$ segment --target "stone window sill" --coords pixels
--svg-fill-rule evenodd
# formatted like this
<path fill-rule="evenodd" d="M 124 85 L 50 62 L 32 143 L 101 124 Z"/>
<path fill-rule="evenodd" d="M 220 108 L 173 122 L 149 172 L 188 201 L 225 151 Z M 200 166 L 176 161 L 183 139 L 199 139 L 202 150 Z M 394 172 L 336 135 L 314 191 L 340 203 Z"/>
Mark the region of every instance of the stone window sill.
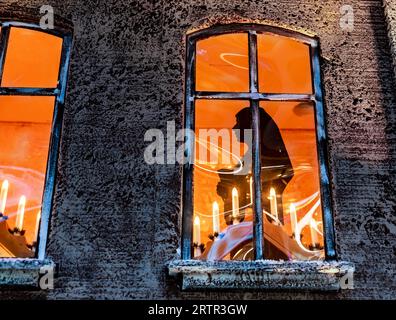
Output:
<path fill-rule="evenodd" d="M 39 283 L 41 274 L 44 269 L 46 274 L 47 274 L 55 269 L 55 264 L 50 260 L 27 259 L 9 258 L 0 258 L 0 288 L 5 287 L 22 287 L 35 289 L 39 289 Z"/>
<path fill-rule="evenodd" d="M 174 260 L 168 266 L 169 274 L 181 278 L 181 290 L 232 289 L 273 290 L 283 289 L 288 290 L 336 291 L 340 290 L 344 286 L 340 285 L 345 275 L 352 276 L 354 271 L 354 265 L 348 262 L 336 261 L 329 262 L 323 261 L 272 261 L 268 260 L 250 261 L 223 261 L 213 262 L 193 260 Z"/>

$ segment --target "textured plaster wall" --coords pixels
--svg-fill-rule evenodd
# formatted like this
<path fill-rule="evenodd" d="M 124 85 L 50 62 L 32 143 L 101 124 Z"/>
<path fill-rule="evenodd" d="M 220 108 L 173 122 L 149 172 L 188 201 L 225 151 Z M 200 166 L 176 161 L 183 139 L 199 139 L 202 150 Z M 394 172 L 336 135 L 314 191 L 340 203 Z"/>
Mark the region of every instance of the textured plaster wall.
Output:
<path fill-rule="evenodd" d="M 394 0 L 383 0 L 386 18 L 387 19 L 388 31 L 390 42 L 392 55 L 394 62 L 394 69 L 396 74 L 396 1 Z"/>
<path fill-rule="evenodd" d="M 43 3 L 53 5 L 57 14 L 73 22 L 75 33 L 53 212 L 47 253 L 58 265 L 59 271 L 54 290 L 49 292 L 0 292 L 0 299 L 19 297 L 36 299 L 93 298 L 258 298 L 266 299 L 281 298 L 293 299 L 310 298 L 332 299 L 337 298 L 396 298 L 396 217 L 395 188 L 396 172 L 395 87 L 392 76 L 392 63 L 383 6 L 380 0 L 348 0 L 355 12 L 355 29 L 349 33 L 339 28 L 340 8 L 344 1 L 284 0 L 269 1 L 257 0 L 193 0 L 130 1 L 122 0 L 44 0 L 1 0 L 0 12 L 12 12 L 13 6 L 28 7 L 38 14 L 39 8 Z M 164 264 L 175 257 L 180 238 L 181 170 L 175 166 L 149 166 L 143 162 L 144 130 L 155 127 L 164 128 L 167 121 L 175 120 L 180 128 L 183 119 L 184 37 L 186 31 L 203 23 L 262 20 L 297 28 L 307 29 L 318 34 L 322 45 L 324 83 L 327 110 L 331 171 L 333 179 L 334 207 L 339 258 L 356 263 L 355 289 L 341 293 L 245 292 L 215 292 L 181 293 L 173 279 L 167 276 Z"/>

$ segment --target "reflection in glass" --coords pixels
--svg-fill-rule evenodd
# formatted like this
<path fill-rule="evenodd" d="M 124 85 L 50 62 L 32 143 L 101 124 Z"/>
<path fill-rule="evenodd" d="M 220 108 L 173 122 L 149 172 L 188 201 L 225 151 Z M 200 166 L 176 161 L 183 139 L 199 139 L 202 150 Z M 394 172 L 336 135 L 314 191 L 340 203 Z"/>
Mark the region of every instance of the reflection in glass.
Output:
<path fill-rule="evenodd" d="M 260 102 L 261 163 L 262 169 L 262 200 L 264 215 L 265 251 L 265 258 L 279 260 L 296 260 L 319 259 L 324 258 L 323 245 L 322 213 L 320 203 L 318 158 L 316 141 L 314 104 L 306 102 Z"/>
<path fill-rule="evenodd" d="M 242 33 L 238 34 L 225 34 L 198 41 L 196 45 L 196 91 L 240 92 L 249 92 L 249 73 L 248 50 L 248 35 Z"/>
<path fill-rule="evenodd" d="M 37 237 L 41 213 L 41 204 L 44 186 L 52 119 L 55 100 L 55 97 L 5 96 L 0 96 L 0 143 L 1 147 L 0 158 L 0 183 L 1 187 L 0 202 L 1 215 L 0 220 L 0 257 L 32 257 Z"/>
<path fill-rule="evenodd" d="M 53 88 L 57 87 L 60 59 L 63 39 L 46 33 L 34 30 L 22 28 L 17 28 L 13 27 L 10 31 L 1 86 L 6 87 L 30 87 Z"/>
<path fill-rule="evenodd" d="M 311 64 L 310 61 L 310 46 L 293 39 L 277 35 L 263 34 L 259 34 L 257 38 L 258 56 L 258 66 L 259 88 L 259 92 L 272 93 L 301 94 L 312 94 Z"/>
<path fill-rule="evenodd" d="M 230 101 L 196 100 L 196 114 L 195 122 L 196 126 L 196 146 L 194 172 L 194 224 L 193 231 L 194 257 L 199 259 L 218 260 L 248 260 L 253 258 L 253 250 L 252 239 L 253 235 L 252 214 L 252 196 L 250 131 L 237 131 L 241 128 L 241 123 L 249 125 L 245 129 L 250 129 L 250 118 L 245 119 L 246 115 L 250 114 L 249 102 L 243 101 Z"/>

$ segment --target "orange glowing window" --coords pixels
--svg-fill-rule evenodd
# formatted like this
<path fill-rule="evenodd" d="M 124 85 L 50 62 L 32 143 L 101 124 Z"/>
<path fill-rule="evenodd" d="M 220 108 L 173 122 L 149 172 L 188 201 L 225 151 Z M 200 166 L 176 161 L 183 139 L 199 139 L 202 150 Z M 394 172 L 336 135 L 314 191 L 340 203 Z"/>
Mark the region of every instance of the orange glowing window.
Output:
<path fill-rule="evenodd" d="M 320 89 L 319 74 L 318 44 L 317 39 L 286 30 L 272 27 L 240 25 L 219 27 L 223 32 L 216 28 L 196 32 L 188 36 L 188 43 L 193 49 L 187 47 L 187 70 L 192 73 L 187 75 L 186 126 L 195 132 L 194 144 L 186 144 L 186 154 L 194 155 L 193 166 L 184 167 L 184 234 L 182 255 L 184 259 L 213 260 L 249 260 L 260 259 L 285 260 L 318 260 L 334 256 L 333 230 L 331 224 L 324 225 L 332 219 L 331 210 L 323 199 L 329 198 L 328 174 L 323 149 L 325 133 L 323 114 L 323 102 L 316 97 L 321 97 Z"/>
<path fill-rule="evenodd" d="M 229 34 L 221 35 L 198 41 L 196 45 L 196 91 L 202 91 L 249 92 L 249 74 L 248 51 L 248 39 L 247 34 L 240 34 Z"/>
<path fill-rule="evenodd" d="M 62 38 L 57 37 L 43 32 L 39 32 L 23 28 L 11 28 L 9 36 L 1 84 L 2 87 L 30 87 L 53 88 L 57 86 L 62 46 Z"/>
<path fill-rule="evenodd" d="M 59 130 L 61 118 L 57 115 L 63 107 L 64 84 L 60 75 L 65 73 L 67 65 L 61 63 L 62 52 L 68 53 L 66 44 L 70 44 L 70 35 L 60 36 L 48 33 L 31 25 L 4 23 L 1 28 L 0 63 L 0 142 L 1 148 L 0 155 L 0 258 L 16 257 L 21 258 L 43 257 L 44 253 L 39 246 L 45 247 L 45 240 L 51 204 L 54 171 L 57 157 L 58 140 L 52 136 L 52 130 Z"/>

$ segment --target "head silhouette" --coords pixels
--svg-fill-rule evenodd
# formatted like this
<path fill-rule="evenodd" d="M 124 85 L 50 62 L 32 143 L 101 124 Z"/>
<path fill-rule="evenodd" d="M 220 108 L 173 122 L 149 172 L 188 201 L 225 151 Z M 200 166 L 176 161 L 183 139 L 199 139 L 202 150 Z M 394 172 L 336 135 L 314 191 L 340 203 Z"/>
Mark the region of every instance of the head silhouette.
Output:
<path fill-rule="evenodd" d="M 236 123 L 233 128 L 235 130 L 240 130 L 240 135 L 237 135 L 238 139 L 239 137 L 239 142 L 243 143 L 245 139 L 244 136 L 244 130 L 251 129 L 252 129 L 251 113 L 251 109 L 250 107 L 246 107 L 238 112 L 235 117 L 236 117 Z M 260 108 L 259 109 L 260 124 L 262 125 L 266 123 L 269 117 L 269 116 L 265 111 L 264 109 Z"/>

